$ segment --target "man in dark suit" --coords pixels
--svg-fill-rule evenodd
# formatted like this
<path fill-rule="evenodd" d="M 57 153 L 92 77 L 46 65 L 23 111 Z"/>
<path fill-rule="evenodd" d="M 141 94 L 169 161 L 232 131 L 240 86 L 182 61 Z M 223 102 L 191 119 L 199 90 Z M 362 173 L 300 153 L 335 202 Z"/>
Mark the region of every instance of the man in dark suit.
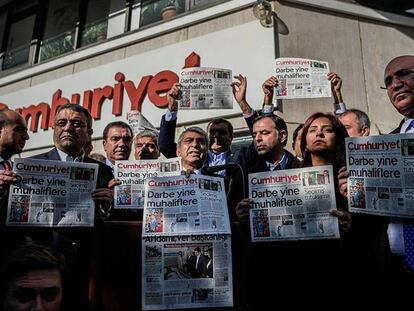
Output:
<path fill-rule="evenodd" d="M 404 118 L 396 129 L 390 133 L 414 133 L 414 55 L 405 55 L 394 58 L 390 61 L 386 67 L 384 73 L 384 84 L 391 103 Z M 414 270 L 407 265 L 406 256 L 406 244 L 408 242 L 401 238 L 404 234 L 404 226 L 402 222 L 396 219 L 391 219 L 388 229 L 388 235 L 392 254 L 391 264 L 394 275 L 404 278 L 408 278 L 412 284 L 414 281 Z"/>
<path fill-rule="evenodd" d="M 195 247 L 193 255 L 192 255 L 188 258 L 185 264 L 187 268 L 188 273 L 191 278 L 201 278 L 206 268 L 207 263 L 208 261 L 207 257 L 203 254 L 202 255 L 201 250 L 199 247 Z"/>
<path fill-rule="evenodd" d="M 84 156 L 84 147 L 91 138 L 93 132 L 92 127 L 92 118 L 88 110 L 79 105 L 67 104 L 59 107 L 56 112 L 54 127 L 53 139 L 55 147 L 49 151 L 35 156 L 32 158 L 47 160 L 94 163 L 99 165 L 96 189 L 92 193 L 92 197 L 95 202 L 97 208 L 96 213 L 107 214 L 111 208 L 113 200 L 113 191 L 109 189 L 110 183 L 114 178 L 110 167 L 102 163 Z M 94 241 L 94 231 L 89 228 L 58 228 L 53 231 L 53 238 L 48 235 L 43 235 L 40 239 L 51 239 L 54 246 L 64 254 L 67 259 L 74 285 L 76 292 L 73 296 L 74 307 L 87 308 L 89 275 Z M 95 223 L 95 226 L 100 224 Z"/>
<path fill-rule="evenodd" d="M 414 55 L 405 55 L 396 57 L 389 62 L 384 71 L 384 85 L 391 103 L 404 118 L 396 129 L 389 134 L 404 133 L 414 133 Z M 414 272 L 409 268 L 405 259 L 406 252 L 405 252 L 403 223 L 397 219 L 392 219 L 388 225 L 388 230 L 381 239 L 377 239 L 381 257 L 377 262 L 381 264 L 381 269 L 385 269 L 388 274 L 399 281 L 393 283 L 392 290 L 399 295 L 406 289 L 411 288 L 410 286 L 406 286 L 408 280 L 412 285 L 414 281 Z M 338 176 L 341 195 L 347 196 L 347 182 L 348 172 L 342 169 Z M 388 219 L 383 218 L 384 227 L 387 225 Z M 376 259 L 380 258 L 377 254 Z M 355 220 L 353 226 L 355 229 Z M 383 261 L 382 257 L 385 257 Z"/>
<path fill-rule="evenodd" d="M 106 165 L 102 163 L 87 157 L 83 153 L 83 149 L 93 133 L 92 124 L 92 118 L 88 110 L 81 106 L 71 104 L 67 104 L 59 107 L 56 112 L 53 138 L 55 147 L 49 151 L 35 156 L 33 158 L 46 160 L 71 161 L 98 164 L 99 168 L 96 189 L 92 194 L 94 201 L 103 211 L 107 211 L 111 206 L 113 198 L 113 193 L 108 188 L 109 182 L 114 178 L 110 168 Z"/>

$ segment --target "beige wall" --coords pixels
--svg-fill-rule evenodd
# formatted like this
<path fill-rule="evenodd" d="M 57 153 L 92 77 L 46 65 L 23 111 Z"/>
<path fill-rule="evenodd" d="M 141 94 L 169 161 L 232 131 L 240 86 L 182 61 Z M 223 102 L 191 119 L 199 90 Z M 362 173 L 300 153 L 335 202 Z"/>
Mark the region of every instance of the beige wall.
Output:
<path fill-rule="evenodd" d="M 414 53 L 414 27 L 399 27 L 389 24 L 375 22 L 349 15 L 340 14 L 303 7 L 282 5 L 278 3 L 272 3 L 278 15 L 288 27 L 289 34 L 280 36 L 280 56 L 285 57 L 301 57 L 328 61 L 332 70 L 338 73 L 343 79 L 343 96 L 348 108 L 356 108 L 366 111 L 372 120 L 374 133 L 382 132 L 386 133 L 397 126 L 401 117 L 392 107 L 384 91 L 379 88 L 382 83 L 384 67 L 389 60 L 398 55 Z M 84 70 L 90 70 L 97 66 L 189 39 L 198 36 L 255 20 L 250 8 L 224 16 L 138 43 L 111 51 L 104 54 L 25 79 L 0 88 L 0 96 L 26 87 L 47 82 L 48 80 L 63 77 Z M 291 130 L 313 112 L 320 111 L 332 111 L 332 100 L 328 99 L 285 100 L 282 115 L 289 124 Z M 246 128 L 241 117 L 232 119 L 237 133 L 245 133 Z M 249 81 L 249 88 L 260 88 L 262 81 Z M 101 151 L 101 144 L 98 140 L 95 144 L 97 151 Z M 253 106 L 257 107 L 262 100 L 258 98 Z M 241 33 L 240 40 L 244 40 Z M 238 72 L 236 67 L 233 72 Z"/>

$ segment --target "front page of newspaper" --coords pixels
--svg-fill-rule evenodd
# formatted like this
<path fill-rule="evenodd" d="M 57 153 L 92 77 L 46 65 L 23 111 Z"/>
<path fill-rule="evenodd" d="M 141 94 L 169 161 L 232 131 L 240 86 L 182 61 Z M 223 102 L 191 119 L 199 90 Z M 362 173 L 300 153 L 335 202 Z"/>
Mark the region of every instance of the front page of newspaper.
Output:
<path fill-rule="evenodd" d="M 312 98 L 331 97 L 331 86 L 330 82 L 327 78 L 327 74 L 329 73 L 329 66 L 328 62 L 307 59 L 295 58 L 279 58 L 275 60 L 276 62 L 276 74 L 279 84 L 276 89 L 275 98 L 279 99 Z"/>
<path fill-rule="evenodd" d="M 319 166 L 306 168 L 249 174 L 249 196 L 253 201 L 253 207 L 250 211 L 251 238 L 253 242 L 265 241 L 292 240 L 325 239 L 339 238 L 339 227 L 337 218 L 330 215 L 330 210 L 336 208 L 334 185 L 332 166 Z"/>
<path fill-rule="evenodd" d="M 189 177 L 183 175 L 171 177 L 155 177 L 146 179 L 145 205 L 143 223 L 143 236 L 180 234 L 185 235 L 191 234 L 224 233 L 229 234 L 231 233 L 223 178 L 200 175 L 192 175 Z"/>
<path fill-rule="evenodd" d="M 16 159 L 14 163 L 14 171 L 17 175 L 18 181 L 10 186 L 6 225 L 11 226 L 36 226 L 47 227 L 70 226 L 93 226 L 94 222 L 95 204 L 90 193 L 95 189 L 98 171 L 98 165 L 88 163 L 53 161 L 33 159 Z"/>
<path fill-rule="evenodd" d="M 394 135 L 386 135 L 363 137 L 358 137 L 346 138 L 346 145 L 347 167 L 349 175 L 348 180 L 348 199 L 349 209 L 351 212 L 400 217 L 414 217 L 414 134 L 396 134 Z"/>
<path fill-rule="evenodd" d="M 114 208 L 131 209 L 143 209 L 145 198 L 145 181 L 148 177 L 175 176 L 180 175 L 182 170 L 182 162 L 180 157 L 163 160 L 146 160 L 124 161 L 115 161 L 115 177 L 119 179 L 122 184 L 118 186 L 116 186 L 114 191 L 115 201 Z"/>
<path fill-rule="evenodd" d="M 146 195 L 143 226 L 142 261 L 142 305 L 144 310 L 150 310 L 203 307 L 233 307 L 232 263 L 230 226 L 223 178 L 198 175 L 192 175 L 188 177 L 184 176 L 156 178 L 146 178 Z"/>
<path fill-rule="evenodd" d="M 233 109 L 233 97 L 231 85 L 232 81 L 232 71 L 227 69 L 212 68 L 204 67 L 194 67 L 182 69 L 180 77 L 180 83 L 182 86 L 182 98 L 179 102 L 179 109 Z"/>

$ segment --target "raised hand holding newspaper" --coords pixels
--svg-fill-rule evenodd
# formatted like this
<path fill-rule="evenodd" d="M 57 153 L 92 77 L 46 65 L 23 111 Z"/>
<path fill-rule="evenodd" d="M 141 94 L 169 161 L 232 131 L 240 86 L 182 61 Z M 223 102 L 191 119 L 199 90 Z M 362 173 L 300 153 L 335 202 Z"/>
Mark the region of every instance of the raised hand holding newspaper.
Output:
<path fill-rule="evenodd" d="M 339 238 L 339 227 L 337 218 L 329 214 L 331 209 L 336 209 L 336 205 L 332 166 L 319 166 L 306 168 L 249 174 L 249 196 L 253 201 L 253 207 L 250 211 L 250 218 L 251 238 L 253 242 L 266 241 L 324 239 Z"/>
<path fill-rule="evenodd" d="M 127 120 L 133 131 L 133 134 L 134 138 L 140 133 L 147 130 L 155 133 L 158 134 L 158 130 L 144 117 L 140 111 L 136 110 L 132 110 L 127 113 Z"/>
<path fill-rule="evenodd" d="M 48 227 L 71 226 L 93 226 L 94 222 L 95 204 L 90 193 L 95 189 L 98 171 L 98 165 L 88 163 L 53 161 L 33 159 L 16 159 L 14 163 L 14 170 L 17 175 L 18 181 L 10 186 L 6 225 L 11 226 L 31 226 Z"/>
<path fill-rule="evenodd" d="M 178 109 L 189 109 L 193 110 L 198 109 L 233 109 L 233 97 L 231 85 L 232 81 L 232 71 L 225 69 L 202 67 L 183 68 L 180 75 L 180 81 L 182 93 L 182 98 L 179 102 Z"/>
<path fill-rule="evenodd" d="M 332 94 L 330 82 L 327 78 L 327 74 L 329 73 L 329 66 L 328 62 L 307 59 L 295 58 L 279 58 L 275 60 L 276 64 L 276 77 L 278 80 L 278 86 L 275 93 L 275 98 L 278 99 L 313 98 L 330 97 Z"/>

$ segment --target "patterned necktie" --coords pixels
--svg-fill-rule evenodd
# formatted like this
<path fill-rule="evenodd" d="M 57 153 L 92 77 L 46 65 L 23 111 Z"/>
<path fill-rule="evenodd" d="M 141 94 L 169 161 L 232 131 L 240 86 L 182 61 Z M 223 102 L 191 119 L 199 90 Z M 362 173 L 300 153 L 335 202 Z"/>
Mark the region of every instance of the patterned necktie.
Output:
<path fill-rule="evenodd" d="M 81 156 L 73 157 L 68 155 L 66 158 L 66 162 L 82 162 L 82 158 Z"/>
<path fill-rule="evenodd" d="M 411 224 L 405 223 L 403 227 L 404 242 L 406 261 L 407 265 L 409 266 L 412 271 L 414 271 L 414 224 Z"/>
<path fill-rule="evenodd" d="M 413 132 L 414 128 L 414 120 L 412 120 L 406 130 L 406 132 Z"/>
<path fill-rule="evenodd" d="M 1 162 L 1 163 L 5 170 L 10 171 L 12 170 L 12 168 L 9 162 L 10 161 L 5 160 Z"/>

